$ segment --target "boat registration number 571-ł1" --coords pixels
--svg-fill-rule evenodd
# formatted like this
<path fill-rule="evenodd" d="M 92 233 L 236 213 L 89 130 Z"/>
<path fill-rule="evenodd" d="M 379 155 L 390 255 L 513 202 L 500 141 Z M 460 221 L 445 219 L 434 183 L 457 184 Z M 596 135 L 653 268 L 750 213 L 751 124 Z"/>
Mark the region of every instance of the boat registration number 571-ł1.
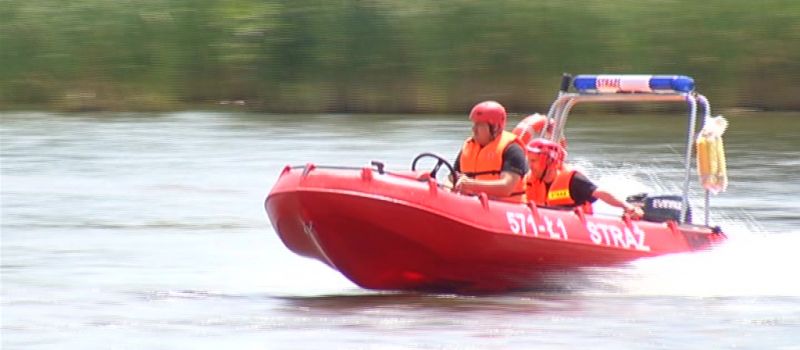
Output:
<path fill-rule="evenodd" d="M 568 235 L 566 227 L 562 219 L 560 217 L 553 220 L 546 216 L 541 216 L 541 222 L 536 222 L 532 215 L 515 212 L 506 212 L 510 230 L 515 234 L 530 235 L 537 237 L 541 234 L 545 234 L 554 239 L 568 239 Z"/>

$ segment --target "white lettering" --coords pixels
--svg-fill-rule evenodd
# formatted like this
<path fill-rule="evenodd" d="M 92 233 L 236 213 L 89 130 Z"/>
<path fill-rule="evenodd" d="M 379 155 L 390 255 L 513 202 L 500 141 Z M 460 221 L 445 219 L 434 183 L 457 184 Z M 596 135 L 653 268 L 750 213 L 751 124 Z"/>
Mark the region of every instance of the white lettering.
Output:
<path fill-rule="evenodd" d="M 567 230 L 565 225 L 562 219 L 558 217 L 556 225 L 558 226 L 559 230 L 560 228 L 562 238 L 566 240 L 568 239 Z"/>
<path fill-rule="evenodd" d="M 623 246 L 624 244 L 622 235 L 623 233 L 621 229 L 615 226 L 609 226 L 608 229 L 613 239 L 613 245 L 619 247 Z"/>
<path fill-rule="evenodd" d="M 603 238 L 601 237 L 599 232 L 597 232 L 597 225 L 590 221 L 586 223 L 586 229 L 589 230 L 589 239 L 591 239 L 594 244 L 598 244 L 603 243 Z"/>
<path fill-rule="evenodd" d="M 650 251 L 651 249 L 646 243 L 646 233 L 634 223 L 631 227 L 587 221 L 586 226 L 590 239 L 594 244 L 629 249 L 634 249 L 642 251 Z M 545 232 L 548 238 L 552 239 L 565 240 L 569 239 L 568 229 L 564 221 L 560 217 L 553 218 L 545 216 L 539 218 L 543 221 L 539 224 L 531 214 L 512 212 L 506 212 L 507 219 L 510 231 L 514 234 L 525 235 L 531 235 L 538 237 L 540 232 Z"/>
<path fill-rule="evenodd" d="M 590 235 L 590 239 L 596 244 L 602 244 L 602 237 L 600 233 L 598 232 L 598 228 L 594 222 L 587 222 L 587 230 L 589 231 Z"/>
<path fill-rule="evenodd" d="M 646 235 L 644 231 L 640 229 L 637 225 L 633 225 L 634 227 L 634 233 L 638 235 L 639 239 L 637 246 L 638 251 L 639 250 L 645 251 L 649 251 L 652 249 L 644 243 Z"/>
<path fill-rule="evenodd" d="M 598 224 L 598 226 L 601 230 L 603 234 L 604 240 L 606 245 L 611 245 L 611 242 L 608 231 L 608 225 L 604 224 Z"/>
<path fill-rule="evenodd" d="M 520 225 L 519 226 L 521 227 L 522 235 L 527 235 L 527 232 L 525 222 L 525 215 L 521 213 L 515 213 L 516 218 Z"/>
<path fill-rule="evenodd" d="M 553 229 L 553 223 L 548 217 L 544 217 L 545 224 L 550 238 L 556 239 L 560 239 L 560 237 Z"/>
<path fill-rule="evenodd" d="M 507 221 L 510 231 L 514 234 L 529 235 L 529 231 L 533 236 L 538 237 L 540 232 L 546 232 L 550 239 L 568 239 L 568 231 L 566 225 L 562 219 L 557 217 L 554 222 L 551 218 L 544 216 L 540 217 L 543 223 L 537 223 L 533 215 L 529 214 L 513 212 L 506 212 Z"/>
<path fill-rule="evenodd" d="M 681 202 L 673 200 L 659 199 L 653 199 L 652 204 L 653 208 L 662 209 L 682 210 L 681 209 Z"/>
<path fill-rule="evenodd" d="M 538 237 L 538 229 L 534 219 L 532 215 L 528 215 L 527 217 L 527 221 L 530 226 L 531 226 L 533 233 L 534 236 Z"/>
<path fill-rule="evenodd" d="M 634 224 L 633 231 L 627 227 L 623 226 L 619 226 L 593 222 L 589 221 L 586 225 L 591 241 L 598 245 L 604 245 L 629 249 L 634 249 L 642 251 L 650 251 L 651 248 L 645 244 L 646 234 L 641 228 Z"/>
<path fill-rule="evenodd" d="M 514 214 L 516 213 L 508 212 L 507 213 L 507 218 L 511 231 L 515 234 L 519 234 L 520 230 L 520 226 L 516 219 L 515 215 Z"/>
<path fill-rule="evenodd" d="M 638 247 L 637 242 L 633 234 L 629 228 L 625 226 L 624 230 L 625 236 L 625 248 L 631 249 L 630 248 L 631 246 L 636 247 Z"/>

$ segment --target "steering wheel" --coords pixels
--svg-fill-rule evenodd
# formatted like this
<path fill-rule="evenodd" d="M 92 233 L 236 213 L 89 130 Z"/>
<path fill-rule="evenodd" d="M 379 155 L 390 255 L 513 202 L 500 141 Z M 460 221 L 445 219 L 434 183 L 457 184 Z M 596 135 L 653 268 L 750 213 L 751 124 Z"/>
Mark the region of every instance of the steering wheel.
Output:
<path fill-rule="evenodd" d="M 433 158 L 437 160 L 437 162 L 430 172 L 430 177 L 435 178 L 442 165 L 446 166 L 449 172 L 450 177 L 453 179 L 454 183 L 458 180 L 458 176 L 452 165 L 444 158 L 438 155 L 433 153 L 426 152 L 420 154 L 416 156 L 412 162 L 411 167 L 411 171 L 416 171 L 416 166 L 418 161 L 424 158 Z"/>

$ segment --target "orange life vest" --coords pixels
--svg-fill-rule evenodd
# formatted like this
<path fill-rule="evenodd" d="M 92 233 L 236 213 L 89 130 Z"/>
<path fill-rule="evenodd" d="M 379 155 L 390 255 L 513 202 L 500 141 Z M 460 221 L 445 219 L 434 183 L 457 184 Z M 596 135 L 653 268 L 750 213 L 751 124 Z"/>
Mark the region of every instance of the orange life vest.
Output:
<path fill-rule="evenodd" d="M 503 130 L 502 134 L 497 137 L 490 143 L 482 147 L 471 138 L 467 139 L 462 146 L 461 155 L 459 160 L 461 172 L 469 177 L 481 180 L 495 180 L 500 178 L 503 161 L 503 154 L 509 145 L 516 143 L 524 148 L 515 134 Z M 520 180 L 516 183 L 510 197 L 498 198 L 503 201 L 526 203 L 525 192 L 525 182 L 521 176 Z"/>
<path fill-rule="evenodd" d="M 538 206 L 565 207 L 573 207 L 577 206 L 570 193 L 570 183 L 576 171 L 565 165 L 564 164 L 563 168 L 558 170 L 556 177 L 550 185 L 549 190 L 545 183 L 539 179 L 532 178 L 529 173 L 526 177 L 526 196 Z M 584 213 L 589 214 L 593 213 L 592 203 L 588 201 L 581 205 Z"/>

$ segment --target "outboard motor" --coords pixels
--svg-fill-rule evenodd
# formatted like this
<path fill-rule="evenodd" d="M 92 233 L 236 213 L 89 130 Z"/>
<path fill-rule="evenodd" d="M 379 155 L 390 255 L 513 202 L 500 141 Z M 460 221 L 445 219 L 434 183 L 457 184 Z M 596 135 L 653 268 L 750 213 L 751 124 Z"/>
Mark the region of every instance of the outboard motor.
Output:
<path fill-rule="evenodd" d="M 645 193 L 640 193 L 626 197 L 626 202 L 641 207 L 644 212 L 643 220 L 655 222 L 665 222 L 669 220 L 673 220 L 677 222 L 691 223 L 692 216 L 691 213 L 691 208 L 687 208 L 686 220 L 680 220 L 681 207 L 682 203 L 682 197 L 678 195 L 663 195 L 650 197 Z"/>

